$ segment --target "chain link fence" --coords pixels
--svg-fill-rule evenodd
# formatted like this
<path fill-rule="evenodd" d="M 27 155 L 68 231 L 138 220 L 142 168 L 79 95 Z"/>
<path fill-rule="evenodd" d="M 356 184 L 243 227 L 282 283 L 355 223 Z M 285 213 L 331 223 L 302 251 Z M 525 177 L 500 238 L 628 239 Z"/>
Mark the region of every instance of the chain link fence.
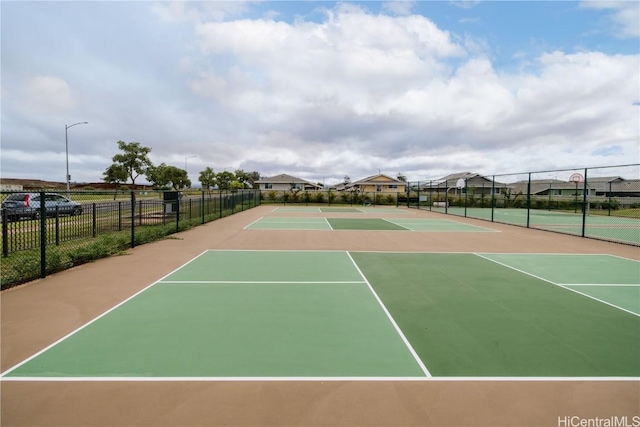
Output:
<path fill-rule="evenodd" d="M 485 176 L 470 173 L 456 174 L 443 179 L 410 182 L 408 186 L 407 206 L 420 209 L 544 230 L 633 245 L 640 246 L 640 164 L 592 168 L 568 169 Z"/>
<path fill-rule="evenodd" d="M 2 290 L 35 279 L 44 277 L 48 274 L 118 253 L 141 244 L 157 240 L 167 235 L 257 206 L 260 202 L 260 192 L 256 190 L 239 190 L 231 192 L 194 191 L 183 193 L 172 191 L 122 191 L 118 192 L 80 191 L 54 193 L 47 191 L 4 191 L 0 193 L 2 201 L 1 224 L 2 253 L 0 266 Z"/>

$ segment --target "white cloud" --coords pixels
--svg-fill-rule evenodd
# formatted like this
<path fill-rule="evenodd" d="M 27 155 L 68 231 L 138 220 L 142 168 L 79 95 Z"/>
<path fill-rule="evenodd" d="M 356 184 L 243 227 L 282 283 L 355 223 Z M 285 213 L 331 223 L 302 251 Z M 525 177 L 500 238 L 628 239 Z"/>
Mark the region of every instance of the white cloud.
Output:
<path fill-rule="evenodd" d="M 465 9 L 469 9 L 474 7 L 480 3 L 480 1 L 478 0 L 451 0 L 449 3 L 457 7 Z"/>
<path fill-rule="evenodd" d="M 183 22 L 187 21 L 192 22 L 214 21 L 219 22 L 238 16 L 247 11 L 253 1 L 234 0 L 230 1 L 217 1 L 193 2 L 186 0 L 173 0 L 169 1 L 154 2 L 150 9 L 165 22 Z"/>
<path fill-rule="evenodd" d="M 415 1 L 405 0 L 394 1 L 384 2 L 382 5 L 382 9 L 397 15 L 409 15 L 415 4 Z"/>
<path fill-rule="evenodd" d="M 48 112 L 56 114 L 73 109 L 77 104 L 77 99 L 67 82 L 60 78 L 52 76 L 34 76 L 26 79 L 24 83 L 24 95 L 23 104 L 27 109 L 41 113 Z"/>
<path fill-rule="evenodd" d="M 191 90 L 227 108 L 236 118 L 243 117 L 243 133 L 254 134 L 241 163 L 246 168 L 321 175 L 330 167 L 337 175 L 349 172 L 349 168 L 363 170 L 363 174 L 387 167 L 425 175 L 439 165 L 490 172 L 505 169 L 505 159 L 517 152 L 521 160 L 510 158 L 510 166 L 531 169 L 534 165 L 570 163 L 594 158 L 593 153 L 606 153 L 602 160 L 624 162 L 638 142 L 637 109 L 631 106 L 640 90 L 638 79 L 638 56 L 613 56 L 587 51 L 579 53 L 549 52 L 538 57 L 532 72 L 508 74 L 496 71 L 489 57 L 490 45 L 481 39 L 453 36 L 422 16 L 388 16 L 371 14 L 357 5 L 345 4 L 326 12 L 326 19 L 320 23 L 298 20 L 290 24 L 262 19 L 204 23 L 196 27 L 202 53 L 212 59 L 220 56 L 233 65 L 202 73 L 191 81 Z M 615 142 L 622 150 L 601 150 Z"/>
<path fill-rule="evenodd" d="M 612 32 L 618 36 L 623 38 L 640 37 L 640 4 L 636 1 L 583 1 L 580 7 L 587 8 L 605 10 L 611 10 L 610 18 L 613 24 Z"/>

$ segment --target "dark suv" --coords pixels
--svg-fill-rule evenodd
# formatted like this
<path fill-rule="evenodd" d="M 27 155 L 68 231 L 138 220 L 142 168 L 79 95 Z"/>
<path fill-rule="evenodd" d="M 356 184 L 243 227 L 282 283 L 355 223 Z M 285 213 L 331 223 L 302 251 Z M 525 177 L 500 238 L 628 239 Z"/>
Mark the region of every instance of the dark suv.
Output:
<path fill-rule="evenodd" d="M 41 193 L 15 193 L 8 196 L 2 203 L 2 209 L 8 220 L 17 220 L 23 217 L 35 219 L 40 216 L 41 203 Z M 45 211 L 47 216 L 64 215 L 78 215 L 82 213 L 82 205 L 56 193 L 45 193 Z"/>

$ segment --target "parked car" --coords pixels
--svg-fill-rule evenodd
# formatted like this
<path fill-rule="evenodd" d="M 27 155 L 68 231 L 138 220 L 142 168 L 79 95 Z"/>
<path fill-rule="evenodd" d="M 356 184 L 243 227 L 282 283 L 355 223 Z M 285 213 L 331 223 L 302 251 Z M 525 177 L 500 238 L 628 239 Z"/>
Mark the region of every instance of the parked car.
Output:
<path fill-rule="evenodd" d="M 41 206 L 41 193 L 15 193 L 8 196 L 2 203 L 2 209 L 8 220 L 18 220 L 24 217 L 35 219 L 40 216 Z M 44 193 L 46 216 L 65 215 L 77 215 L 81 214 L 83 210 L 81 204 L 59 194 L 53 193 Z"/>

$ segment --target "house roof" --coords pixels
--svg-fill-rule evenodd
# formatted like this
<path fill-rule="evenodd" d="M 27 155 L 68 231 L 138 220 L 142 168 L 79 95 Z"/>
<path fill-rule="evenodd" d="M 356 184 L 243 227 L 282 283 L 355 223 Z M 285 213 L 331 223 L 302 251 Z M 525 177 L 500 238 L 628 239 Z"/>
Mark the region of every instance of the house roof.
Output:
<path fill-rule="evenodd" d="M 305 189 L 310 189 L 311 187 L 317 189 L 321 189 L 322 185 L 316 184 L 303 179 L 286 174 L 282 174 L 274 176 L 262 178 L 254 182 L 257 184 L 265 183 L 274 184 L 303 184 Z"/>
<path fill-rule="evenodd" d="M 489 183 L 490 184 L 493 182 L 491 178 L 485 176 L 477 173 L 467 172 L 461 172 L 448 175 L 437 180 L 433 180 L 428 182 L 420 183 L 425 187 L 442 187 L 451 186 L 451 182 L 455 182 L 457 185 L 457 181 L 461 179 L 466 180 L 469 186 L 476 184 L 480 181 Z M 495 186 L 500 187 L 506 185 L 500 182 L 495 181 Z"/>
<path fill-rule="evenodd" d="M 351 183 L 349 184 L 350 186 L 357 185 L 375 183 L 381 183 L 385 182 L 396 183 L 405 183 L 397 179 L 384 174 L 375 174 L 377 175 L 370 176 Z M 378 179 L 382 177 L 384 179 Z"/>
<path fill-rule="evenodd" d="M 597 177 L 587 179 L 587 185 L 591 190 L 620 192 L 640 192 L 640 180 L 625 180 L 620 177 Z M 576 183 L 552 179 L 546 179 L 542 180 L 531 180 L 531 194 L 535 194 L 550 189 L 576 189 Z M 528 181 L 519 181 L 507 185 L 517 191 L 527 192 Z M 578 183 L 578 188 L 582 189 L 585 183 Z"/>
<path fill-rule="evenodd" d="M 483 176 L 476 173 L 466 172 L 461 172 L 457 173 L 454 173 L 441 178 L 442 181 L 450 180 L 465 179 L 470 179 L 476 177 L 486 178 Z"/>
<path fill-rule="evenodd" d="M 306 180 L 286 174 L 281 174 L 275 176 L 262 178 L 254 182 L 257 183 L 302 183 L 313 184 Z"/>

